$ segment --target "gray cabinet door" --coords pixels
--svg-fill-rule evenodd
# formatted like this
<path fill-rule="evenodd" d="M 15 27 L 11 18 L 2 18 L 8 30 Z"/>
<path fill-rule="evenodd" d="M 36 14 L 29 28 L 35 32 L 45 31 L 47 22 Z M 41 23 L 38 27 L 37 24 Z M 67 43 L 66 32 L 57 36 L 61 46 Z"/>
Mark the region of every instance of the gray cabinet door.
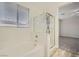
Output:
<path fill-rule="evenodd" d="M 28 16 L 29 18 L 29 9 L 27 8 L 21 7 L 23 6 L 18 5 L 18 27 L 28 27 L 28 18 L 29 20 Z"/>
<path fill-rule="evenodd" d="M 16 26 L 17 22 L 17 5 L 15 3 L 7 2 L 1 2 L 0 5 L 0 26 Z"/>

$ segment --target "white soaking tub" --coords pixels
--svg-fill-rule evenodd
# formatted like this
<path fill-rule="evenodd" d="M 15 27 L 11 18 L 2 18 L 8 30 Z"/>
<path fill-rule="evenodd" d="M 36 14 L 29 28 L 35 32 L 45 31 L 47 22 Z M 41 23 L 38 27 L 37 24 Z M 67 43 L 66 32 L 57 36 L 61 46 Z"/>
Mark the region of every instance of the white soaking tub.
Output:
<path fill-rule="evenodd" d="M 14 44 L 12 41 L 10 46 L 10 42 L 8 45 L 8 43 L 4 43 L 6 44 L 2 46 L 2 49 L 0 49 L 0 57 L 43 57 L 44 55 L 44 47 L 43 46 L 38 44 L 36 46 L 33 42 L 29 41 L 25 41 L 27 42 L 17 42 Z M 15 44 L 17 43 L 17 45 Z"/>
<path fill-rule="evenodd" d="M 42 45 L 37 44 L 31 51 L 28 52 L 23 56 L 28 57 L 45 57 L 45 53 L 44 46 Z"/>
<path fill-rule="evenodd" d="M 34 43 L 30 41 L 27 41 L 23 42 L 14 42 L 16 43 L 12 42 L 4 42 L 0 48 L 0 56 L 4 56 L 15 57 L 23 57 L 24 55 L 25 54 L 29 52 L 35 48 Z M 5 44 L 4 45 L 4 43 L 5 43 Z"/>

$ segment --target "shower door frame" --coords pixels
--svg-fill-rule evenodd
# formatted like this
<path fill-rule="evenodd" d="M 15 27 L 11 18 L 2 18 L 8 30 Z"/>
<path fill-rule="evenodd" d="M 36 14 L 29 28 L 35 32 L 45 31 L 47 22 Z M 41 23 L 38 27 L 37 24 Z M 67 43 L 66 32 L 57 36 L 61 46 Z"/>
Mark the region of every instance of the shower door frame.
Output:
<path fill-rule="evenodd" d="M 48 15 L 48 17 L 52 17 L 52 18 L 54 22 L 53 21 L 54 25 L 53 23 L 54 28 L 53 26 L 54 32 L 53 30 L 54 36 L 52 37 L 54 37 L 53 41 L 54 40 L 53 46 L 51 48 L 50 45 L 50 29 L 52 28 L 49 28 L 49 31 L 47 28 L 47 24 L 45 22 L 46 26 L 46 31 L 45 29 L 46 33 L 46 37 L 44 46 L 45 48 L 44 47 L 45 52 L 44 50 L 45 56 L 45 57 L 49 57 L 50 55 L 50 51 L 55 45 L 55 20 L 54 16 L 47 12 L 44 13 L 39 15 L 40 16 L 41 15 L 45 16 L 43 18 L 46 22 L 47 20 L 46 21 Z M 48 26 L 50 27 L 50 26 L 51 22 Z M 51 18 L 50 20 L 48 20 L 50 23 Z M 35 29 L 33 29 L 34 31 L 35 33 Z M 33 24 L 34 26 L 36 25 L 34 24 Z M 36 17 L 37 17 L 37 16 L 36 15 Z"/>

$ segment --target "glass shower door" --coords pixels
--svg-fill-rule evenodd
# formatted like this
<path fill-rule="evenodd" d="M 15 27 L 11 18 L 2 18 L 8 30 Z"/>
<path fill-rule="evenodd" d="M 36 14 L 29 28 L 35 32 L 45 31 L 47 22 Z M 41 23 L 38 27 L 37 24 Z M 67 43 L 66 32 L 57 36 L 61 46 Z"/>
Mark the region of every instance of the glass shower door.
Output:
<path fill-rule="evenodd" d="M 46 55 L 45 48 L 46 50 L 45 46 L 46 42 L 45 44 L 46 40 L 45 42 L 46 38 L 46 19 L 44 18 L 46 18 L 44 14 L 41 14 L 39 15 L 35 17 L 34 16 L 33 23 L 33 27 L 34 37 L 35 45 L 41 45 L 39 46 L 44 48 L 41 49 L 41 56 L 46 56 L 45 53 Z"/>
<path fill-rule="evenodd" d="M 53 16 L 48 13 L 43 13 L 45 14 L 41 14 L 37 16 L 33 19 L 33 25 L 34 29 L 33 27 L 35 35 L 35 41 L 38 43 L 36 44 L 40 44 L 45 47 L 44 48 L 45 50 L 44 49 L 45 53 L 44 51 L 45 56 L 49 56 L 49 51 L 55 44 L 55 32 L 54 34 L 55 30 L 54 25 L 55 27 L 54 23 L 55 25 L 55 21 L 53 17 Z"/>

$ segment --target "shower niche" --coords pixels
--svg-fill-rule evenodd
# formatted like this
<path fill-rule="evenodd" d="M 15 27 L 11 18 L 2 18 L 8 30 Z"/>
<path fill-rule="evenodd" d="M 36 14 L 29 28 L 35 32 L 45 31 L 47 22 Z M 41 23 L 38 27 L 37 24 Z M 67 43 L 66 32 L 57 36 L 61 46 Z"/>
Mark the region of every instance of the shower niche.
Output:
<path fill-rule="evenodd" d="M 29 16 L 29 9 L 22 6 L 16 3 L 10 2 L 0 2 L 0 26 L 7 26 L 11 27 L 9 26 L 14 27 L 27 27 L 28 23 L 28 18 L 29 20 L 28 16 L 29 18 L 28 14 Z"/>

